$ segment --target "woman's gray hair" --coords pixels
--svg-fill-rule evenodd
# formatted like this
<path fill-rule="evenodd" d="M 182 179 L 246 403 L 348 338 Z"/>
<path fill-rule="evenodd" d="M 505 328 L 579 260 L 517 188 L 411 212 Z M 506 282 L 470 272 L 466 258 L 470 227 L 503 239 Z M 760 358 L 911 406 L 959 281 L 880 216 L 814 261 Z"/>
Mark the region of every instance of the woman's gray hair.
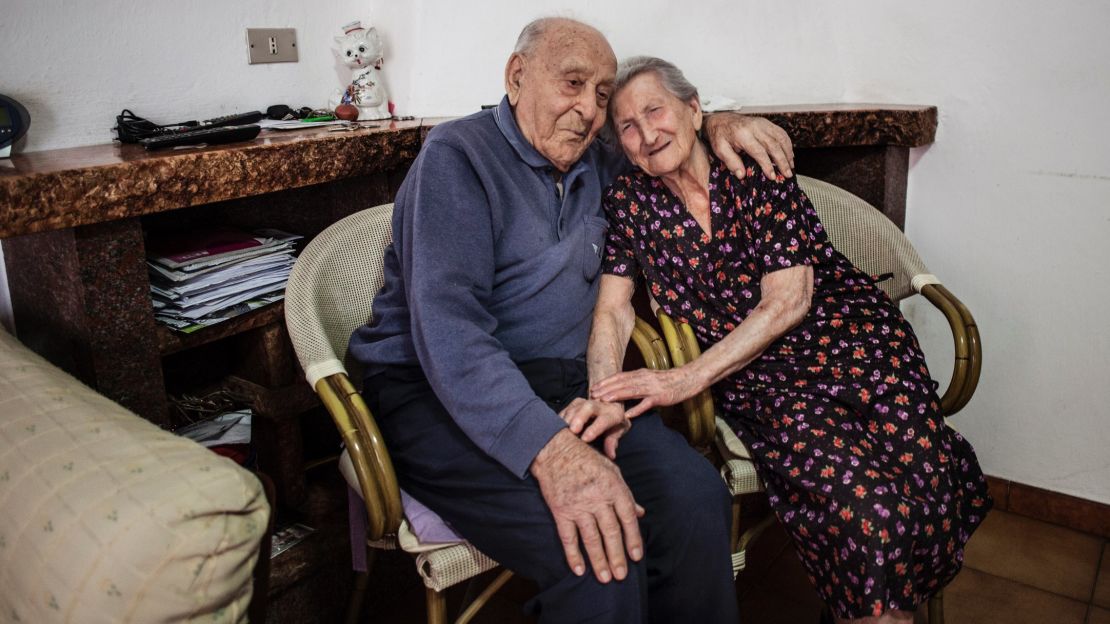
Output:
<path fill-rule="evenodd" d="M 636 56 L 624 60 L 619 64 L 614 85 L 613 96 L 629 83 L 633 79 L 642 74 L 650 72 L 655 74 L 667 91 L 684 102 L 698 96 L 697 88 L 688 81 L 681 70 L 671 63 L 660 58 L 647 56 Z"/>
<path fill-rule="evenodd" d="M 697 88 L 687 80 L 682 71 L 672 63 L 656 57 L 646 56 L 634 56 L 619 62 L 613 90 L 610 97 L 607 122 L 601 136 L 602 140 L 611 145 L 619 146 L 618 134 L 616 131 L 613 107 L 618 93 L 622 89 L 637 76 L 650 72 L 656 75 L 665 89 L 684 103 L 698 96 Z"/>

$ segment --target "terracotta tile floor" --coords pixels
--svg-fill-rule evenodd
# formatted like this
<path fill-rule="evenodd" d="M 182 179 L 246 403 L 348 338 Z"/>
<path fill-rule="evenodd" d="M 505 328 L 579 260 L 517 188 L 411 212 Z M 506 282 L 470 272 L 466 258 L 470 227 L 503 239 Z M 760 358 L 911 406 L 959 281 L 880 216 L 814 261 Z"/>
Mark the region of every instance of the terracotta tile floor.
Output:
<path fill-rule="evenodd" d="M 1105 539 L 1001 511 L 993 511 L 967 548 L 965 569 L 945 591 L 946 624 L 1110 624 L 1110 546 Z M 774 526 L 756 542 L 749 554 L 749 567 L 736 580 L 743 624 L 817 624 L 822 604 L 803 573 L 792 546 L 782 531 Z M 520 607 L 533 591 L 528 582 L 513 580 L 474 621 L 490 624 L 507 624 L 532 621 L 520 615 Z M 368 621 L 423 622 L 422 592 L 418 591 L 393 592 L 388 599 L 390 607 L 379 611 L 368 605 Z M 451 604 L 460 600 L 459 590 L 452 590 Z M 924 608 L 916 620 L 925 623 Z"/>

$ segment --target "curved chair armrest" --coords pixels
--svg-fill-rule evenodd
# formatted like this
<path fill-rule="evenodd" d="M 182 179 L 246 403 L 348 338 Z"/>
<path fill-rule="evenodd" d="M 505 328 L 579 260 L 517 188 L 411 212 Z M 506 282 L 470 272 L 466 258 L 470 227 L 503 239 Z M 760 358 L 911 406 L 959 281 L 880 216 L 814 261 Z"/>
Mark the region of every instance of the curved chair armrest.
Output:
<path fill-rule="evenodd" d="M 683 402 L 683 407 L 687 417 L 688 434 L 690 445 L 699 448 L 707 447 L 714 439 L 716 425 L 712 396 L 709 390 L 706 390 Z M 679 367 L 693 360 L 700 355 L 700 348 L 689 325 L 681 322 L 677 323 L 660 308 L 657 314 L 666 344 L 674 367 Z"/>
<path fill-rule="evenodd" d="M 647 368 L 654 370 L 663 370 L 671 368 L 671 364 L 666 345 L 663 339 L 649 323 L 640 317 L 636 316 L 631 338 L 641 353 Z"/>
<path fill-rule="evenodd" d="M 396 533 L 400 525 L 402 514 L 399 486 L 386 446 L 372 415 L 361 396 L 355 389 L 345 373 L 337 373 L 317 381 L 315 390 L 333 419 L 346 445 L 360 484 L 368 515 L 368 539 L 377 540 Z"/>
<path fill-rule="evenodd" d="M 976 323 L 967 307 L 943 285 L 937 283 L 924 285 L 919 292 L 944 314 L 953 333 L 954 347 L 954 361 L 952 377 L 945 393 L 941 400 L 941 412 L 946 417 L 955 414 L 965 406 L 976 390 L 981 371 L 982 353 L 980 338 Z"/>

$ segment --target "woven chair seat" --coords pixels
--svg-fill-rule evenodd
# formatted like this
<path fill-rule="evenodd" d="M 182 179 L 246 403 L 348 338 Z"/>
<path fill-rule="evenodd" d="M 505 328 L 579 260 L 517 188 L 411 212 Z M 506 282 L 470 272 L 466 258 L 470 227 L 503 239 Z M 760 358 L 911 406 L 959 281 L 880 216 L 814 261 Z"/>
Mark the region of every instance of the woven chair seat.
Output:
<path fill-rule="evenodd" d="M 425 586 L 436 591 L 440 591 L 492 569 L 500 565 L 467 542 L 453 545 L 420 553 L 416 558 L 417 569 L 424 582 Z"/>
<path fill-rule="evenodd" d="M 758 492 L 764 490 L 763 484 L 759 478 L 754 463 L 748 450 L 735 434 L 732 429 L 721 417 L 717 415 L 716 424 L 715 441 L 720 457 L 724 460 L 720 472 L 733 496 Z"/>

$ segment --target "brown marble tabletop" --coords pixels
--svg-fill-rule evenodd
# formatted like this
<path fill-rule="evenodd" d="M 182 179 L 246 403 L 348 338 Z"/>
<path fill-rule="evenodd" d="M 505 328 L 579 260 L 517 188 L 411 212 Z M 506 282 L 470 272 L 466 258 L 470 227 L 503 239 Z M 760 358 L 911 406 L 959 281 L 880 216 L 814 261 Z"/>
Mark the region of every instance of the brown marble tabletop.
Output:
<path fill-rule="evenodd" d="M 416 156 L 428 128 L 444 119 L 426 119 L 381 123 L 378 127 L 330 133 L 327 127 L 290 131 L 266 131 L 253 141 L 209 147 L 148 151 L 137 145 L 108 144 L 18 154 L 0 162 L 0 238 L 97 223 L 311 185 L 382 171 L 410 162 Z M 743 113 L 767 117 L 785 128 L 798 148 L 891 145 L 913 147 L 933 142 L 937 125 L 936 107 L 881 104 L 815 104 L 811 105 L 743 107 Z"/>

